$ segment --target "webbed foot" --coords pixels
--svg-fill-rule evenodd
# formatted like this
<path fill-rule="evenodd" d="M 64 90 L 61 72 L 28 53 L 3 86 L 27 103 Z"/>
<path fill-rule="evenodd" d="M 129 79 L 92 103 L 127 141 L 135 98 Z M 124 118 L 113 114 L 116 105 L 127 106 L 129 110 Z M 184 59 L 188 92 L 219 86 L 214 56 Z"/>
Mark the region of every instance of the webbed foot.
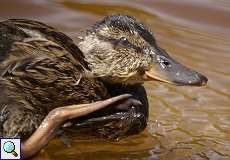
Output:
<path fill-rule="evenodd" d="M 100 101 L 88 104 L 74 105 L 56 108 L 49 113 L 42 122 L 38 128 L 22 145 L 22 154 L 25 159 L 34 155 L 42 149 L 49 141 L 52 138 L 56 135 L 56 130 L 67 120 L 74 118 L 80 117 L 101 109 L 112 105 L 120 101 L 128 99 L 132 95 L 128 94 L 124 94 L 102 101 Z"/>
<path fill-rule="evenodd" d="M 120 139 L 120 138 L 139 133 L 145 128 L 147 123 L 147 118 L 142 112 L 138 111 L 143 109 L 143 104 L 138 100 L 132 97 L 129 98 L 124 100 L 123 100 L 111 105 L 110 107 L 95 112 L 87 116 L 81 117 L 77 119 L 72 120 L 74 126 L 78 133 L 90 136 L 93 136 L 105 138 L 112 140 L 116 140 Z"/>

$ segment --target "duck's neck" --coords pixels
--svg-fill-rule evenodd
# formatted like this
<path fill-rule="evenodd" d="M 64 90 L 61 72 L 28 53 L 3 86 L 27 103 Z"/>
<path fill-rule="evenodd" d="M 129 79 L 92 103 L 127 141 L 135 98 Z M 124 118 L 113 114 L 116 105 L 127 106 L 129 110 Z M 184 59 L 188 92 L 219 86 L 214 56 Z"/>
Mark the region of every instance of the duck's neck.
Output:
<path fill-rule="evenodd" d="M 87 61 L 93 77 L 98 77 L 106 81 L 112 82 L 115 81 L 119 81 L 120 74 L 117 66 L 119 58 L 116 58 L 117 52 L 116 54 L 114 49 L 112 45 L 108 42 L 101 42 L 98 38 L 93 35 L 89 35 L 85 37 L 84 38 L 84 39 L 78 43 L 78 46 L 83 53 L 85 57 L 85 61 Z"/>

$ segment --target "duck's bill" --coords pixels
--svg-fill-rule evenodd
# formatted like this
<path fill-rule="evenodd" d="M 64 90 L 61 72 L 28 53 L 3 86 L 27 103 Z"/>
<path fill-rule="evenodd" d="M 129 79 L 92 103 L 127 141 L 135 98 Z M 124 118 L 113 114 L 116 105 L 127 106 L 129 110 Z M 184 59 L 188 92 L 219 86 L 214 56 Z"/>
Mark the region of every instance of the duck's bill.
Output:
<path fill-rule="evenodd" d="M 147 80 L 156 80 L 172 84 L 178 85 L 182 85 L 201 86 L 206 85 L 208 80 L 205 76 L 181 64 L 176 61 L 172 58 L 162 49 L 158 48 L 157 53 L 153 55 L 153 61 L 150 70 L 146 71 L 145 74 L 144 79 Z"/>

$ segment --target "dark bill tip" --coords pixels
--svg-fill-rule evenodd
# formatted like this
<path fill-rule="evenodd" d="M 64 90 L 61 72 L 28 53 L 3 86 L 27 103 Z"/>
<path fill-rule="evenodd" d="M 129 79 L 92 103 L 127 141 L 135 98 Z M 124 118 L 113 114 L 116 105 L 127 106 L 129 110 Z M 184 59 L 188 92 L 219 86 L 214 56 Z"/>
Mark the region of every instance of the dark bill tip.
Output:
<path fill-rule="evenodd" d="M 204 75 L 200 74 L 196 74 L 196 81 L 195 81 L 190 85 L 199 86 L 205 86 L 207 84 L 208 80 Z"/>

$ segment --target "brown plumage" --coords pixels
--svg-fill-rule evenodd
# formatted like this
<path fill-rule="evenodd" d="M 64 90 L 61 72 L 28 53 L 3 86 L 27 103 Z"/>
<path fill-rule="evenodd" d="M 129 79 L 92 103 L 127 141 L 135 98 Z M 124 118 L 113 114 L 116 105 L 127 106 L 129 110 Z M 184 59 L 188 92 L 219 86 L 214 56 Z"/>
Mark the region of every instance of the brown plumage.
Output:
<path fill-rule="evenodd" d="M 91 28 L 83 34 L 78 45 L 80 49 L 74 44 L 72 40 L 65 35 L 42 23 L 28 20 L 20 20 L 16 19 L 0 22 L 0 29 L 0 118 L 0 136 L 9 137 L 19 136 L 24 139 L 28 138 L 37 128 L 46 115 L 54 108 L 75 104 L 89 103 L 125 93 L 131 93 L 134 97 L 142 102 L 142 105 L 134 105 L 128 106 L 117 104 L 82 117 L 71 120 L 73 127 L 78 131 L 86 129 L 86 134 L 95 134 L 102 137 L 113 138 L 121 137 L 138 133 L 146 127 L 148 115 L 148 103 L 145 90 L 141 84 L 147 80 L 158 80 L 179 85 L 205 85 L 208 79 L 199 73 L 188 68 L 180 64 L 174 60 L 162 49 L 157 44 L 151 31 L 141 23 L 137 22 L 135 18 L 125 15 L 114 15 L 107 17 L 102 21 Z"/>
<path fill-rule="evenodd" d="M 18 137 L 26 138 L 31 135 L 38 126 L 49 111 L 56 107 L 65 106 L 71 104 L 88 103 L 107 98 L 109 96 L 103 84 L 95 79 L 86 78 L 87 63 L 83 59 L 84 57 L 80 50 L 73 43 L 73 41 L 62 33 L 56 31 L 52 28 L 39 22 L 24 20 L 9 20 L 0 23 L 0 33 L 1 37 L 0 42 L 0 48 L 1 52 L 0 59 L 0 108 L 1 114 L 0 135 L 6 137 Z"/>

